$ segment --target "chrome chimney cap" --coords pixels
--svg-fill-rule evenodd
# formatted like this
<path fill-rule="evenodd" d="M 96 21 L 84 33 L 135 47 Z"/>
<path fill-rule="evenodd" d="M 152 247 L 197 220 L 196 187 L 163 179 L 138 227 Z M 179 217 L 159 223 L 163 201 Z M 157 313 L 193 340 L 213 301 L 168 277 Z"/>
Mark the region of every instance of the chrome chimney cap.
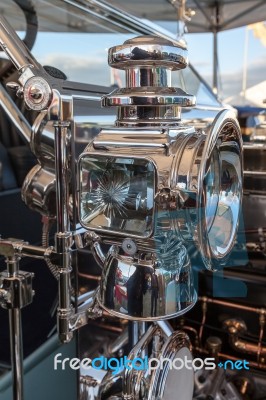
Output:
<path fill-rule="evenodd" d="M 163 38 L 147 35 L 145 36 L 141 36 L 125 41 L 124 44 L 110 48 L 108 55 L 108 62 L 111 67 L 121 69 L 131 68 L 135 66 L 140 67 L 150 67 L 159 66 L 160 68 L 164 68 L 172 70 L 178 70 L 186 68 L 188 64 L 187 50 L 180 45 L 176 44 L 169 40 Z"/>

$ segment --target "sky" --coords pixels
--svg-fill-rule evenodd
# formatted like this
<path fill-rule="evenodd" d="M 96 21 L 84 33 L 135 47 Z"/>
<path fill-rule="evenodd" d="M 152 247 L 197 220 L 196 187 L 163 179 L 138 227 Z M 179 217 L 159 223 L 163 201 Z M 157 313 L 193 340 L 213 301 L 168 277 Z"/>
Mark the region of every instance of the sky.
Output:
<path fill-rule="evenodd" d="M 73 80 L 90 83 L 98 83 L 106 86 L 110 86 L 110 70 L 107 64 L 107 51 L 109 47 L 123 43 L 123 41 L 133 36 L 124 34 L 108 34 L 66 33 L 60 32 L 52 34 L 45 32 L 39 32 L 36 44 L 33 49 L 33 53 L 40 63 L 44 64 L 52 65 L 64 71 L 70 80 Z M 241 91 L 242 87 L 244 48 L 246 27 L 236 29 L 218 33 L 218 44 L 220 87 L 219 97 L 224 99 L 230 96 L 237 94 Z M 196 69 L 211 86 L 212 83 L 212 48 L 213 38 L 211 33 L 202 33 L 200 34 L 187 34 L 186 37 L 190 61 Z M 266 80 L 266 48 L 259 39 L 255 38 L 252 31 L 248 29 L 248 56 L 247 87 L 252 86 L 262 81 Z"/>
<path fill-rule="evenodd" d="M 230 96 L 235 93 L 239 93 L 242 88 L 243 69 L 244 59 L 244 49 L 246 37 L 246 30 L 248 37 L 247 66 L 247 87 L 250 87 L 262 81 L 266 80 L 266 48 L 257 37 L 255 38 L 253 32 L 245 27 L 226 31 L 218 33 L 218 48 L 219 72 L 221 83 L 221 94 L 224 97 Z M 212 53 L 213 39 L 212 34 L 191 34 L 187 35 L 187 40 L 191 63 L 195 66 L 198 72 L 211 84 L 212 82 Z"/>

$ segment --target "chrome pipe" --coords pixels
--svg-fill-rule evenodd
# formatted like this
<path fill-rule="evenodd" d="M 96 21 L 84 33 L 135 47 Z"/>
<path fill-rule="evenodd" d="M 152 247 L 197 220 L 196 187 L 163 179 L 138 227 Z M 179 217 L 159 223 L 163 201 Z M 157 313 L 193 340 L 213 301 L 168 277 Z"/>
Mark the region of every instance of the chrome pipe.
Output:
<path fill-rule="evenodd" d="M 10 346 L 11 356 L 12 369 L 13 391 L 13 400 L 23 400 L 23 353 L 22 334 L 21 313 L 21 309 L 16 307 L 12 307 L 9 311 Z M 14 277 L 18 274 L 19 270 L 19 259 L 15 256 L 9 257 L 6 260 L 8 274 L 10 278 Z"/>
<path fill-rule="evenodd" d="M 139 337 L 139 325 L 137 321 L 133 321 L 131 325 L 130 323 L 129 326 L 131 329 L 132 330 L 131 335 L 132 346 L 134 346 L 138 343 Z"/>
<path fill-rule="evenodd" d="M 128 357 L 129 360 L 133 360 L 140 355 L 143 356 L 144 349 L 145 349 L 152 339 L 158 329 L 158 327 L 154 324 L 152 324 L 146 331 L 144 334 L 137 342 L 134 346 L 130 353 Z M 125 369 L 124 372 L 124 379 L 122 380 L 123 392 L 123 399 L 131 399 L 135 398 L 132 391 L 132 371 L 134 371 L 135 370 Z M 131 323 L 133 324 L 128 324 L 133 326 L 132 329 L 136 328 L 135 329 L 135 334 L 137 334 L 137 328 L 139 328 L 139 323 L 135 322 Z"/>
<path fill-rule="evenodd" d="M 93 306 L 95 295 L 95 291 L 92 291 L 85 293 L 80 296 L 79 295 L 77 299 L 78 309 L 78 313 L 80 313 L 84 312 Z"/>
<path fill-rule="evenodd" d="M 47 257 L 48 258 L 52 251 L 52 248 L 43 248 L 39 246 L 27 245 L 25 245 L 21 247 L 21 250 L 19 250 L 19 254 L 23 256 L 29 257 L 37 259 L 43 259 Z"/>
<path fill-rule="evenodd" d="M 11 354 L 12 368 L 13 390 L 13 400 L 23 400 L 23 356 L 22 333 L 21 310 L 17 308 L 9 310 L 9 316 L 10 338 L 10 344 Z"/>
<path fill-rule="evenodd" d="M 152 324 L 147 330 L 143 336 L 139 339 L 136 345 L 132 350 L 130 354 L 131 359 L 134 359 L 139 353 L 143 347 L 147 346 L 149 342 L 154 335 L 158 328 L 155 324 Z"/>
<path fill-rule="evenodd" d="M 9 95 L 1 83 L 0 84 L 0 105 L 10 120 L 18 130 L 22 138 L 23 139 L 28 143 L 30 143 L 31 137 L 31 130 L 32 128 L 29 123 L 16 105 L 15 103 Z"/>
<path fill-rule="evenodd" d="M 100 244 L 96 242 L 94 242 L 93 244 L 92 242 L 91 248 L 92 254 L 95 260 L 100 267 L 103 268 L 106 260 L 106 257 L 103 252 Z"/>
<path fill-rule="evenodd" d="M 217 368 L 217 369 L 214 374 L 210 378 L 212 382 L 211 385 L 211 390 L 207 398 L 213 399 L 217 398 L 217 393 L 219 393 L 219 390 L 223 381 L 224 381 L 225 375 L 225 371 L 222 369 Z"/>
<path fill-rule="evenodd" d="M 56 200 L 57 222 L 57 232 L 62 233 L 69 232 L 70 228 L 70 224 L 68 208 L 69 204 L 69 157 L 68 151 L 69 137 L 69 132 L 70 122 L 58 122 L 54 124 L 55 132 L 55 159 L 56 181 L 56 194 L 57 192 Z"/>
<path fill-rule="evenodd" d="M 0 14 L 0 45 L 9 58 L 17 69 L 21 72 L 27 67 L 34 67 L 38 69 L 42 69 L 42 68 L 35 58 L 32 55 L 24 44 L 19 38 L 14 30 L 10 25 L 6 19 Z"/>
<path fill-rule="evenodd" d="M 217 31 L 213 31 L 213 80 L 212 89 L 214 94 L 217 94 L 218 92 L 218 44 Z"/>
<path fill-rule="evenodd" d="M 148 328 L 148 326 L 147 322 L 142 321 L 142 322 L 137 323 L 139 324 L 139 337 L 142 337 L 144 335 Z M 141 352 L 141 358 L 144 359 L 147 355 L 148 357 L 148 350 L 147 348 L 143 348 Z"/>
<path fill-rule="evenodd" d="M 169 322 L 165 321 L 157 321 L 156 323 L 160 328 L 165 335 L 166 337 L 170 337 L 174 331 L 172 327 Z"/>
<path fill-rule="evenodd" d="M 257 171 L 245 170 L 243 172 L 245 177 L 246 176 L 260 176 L 264 177 L 266 175 L 266 171 Z"/>
<path fill-rule="evenodd" d="M 69 137 L 70 139 L 69 130 L 70 123 L 57 121 L 54 125 L 55 131 L 55 160 L 56 182 L 56 203 L 57 225 L 57 232 L 55 236 L 55 247 L 56 251 L 61 257 L 59 268 L 59 278 L 58 282 L 59 298 L 58 314 L 57 315 L 58 332 L 60 340 L 64 343 L 68 342 L 73 338 L 73 334 L 69 328 L 69 320 L 74 311 L 71 302 L 71 286 L 70 275 L 72 270 L 71 265 L 70 248 L 72 240 L 72 235 L 70 232 L 70 221 L 68 209 L 69 201 Z"/>
<path fill-rule="evenodd" d="M 127 329 L 123 329 L 125 330 L 119 335 L 117 339 L 108 346 L 108 354 L 111 355 L 115 354 L 116 353 L 124 346 L 128 343 L 128 331 Z"/>
<path fill-rule="evenodd" d="M 77 303 L 80 307 L 81 306 L 88 301 L 90 301 L 95 295 L 95 290 L 90 290 L 92 291 L 86 292 L 77 297 Z"/>
<path fill-rule="evenodd" d="M 12 247 L 13 254 L 18 257 L 24 256 L 39 259 L 43 259 L 50 256 L 53 250 L 51 246 L 46 248 L 38 246 L 30 245 L 26 242 L 14 239 L 8 239 L 6 240 L 1 240 L 1 245 Z M 15 263 L 10 264 L 8 273 L 13 274 L 17 272 L 17 271 Z M 6 255 L 6 253 L 3 254 Z"/>
<path fill-rule="evenodd" d="M 130 353 L 128 357 L 129 360 L 133 360 L 141 354 L 142 354 L 144 347 L 145 349 L 152 339 L 152 338 L 158 329 L 158 327 L 154 324 L 152 324 L 147 330 L 145 333 L 139 340 L 133 348 Z M 123 389 L 123 394 L 125 399 L 131 399 L 135 398 L 132 392 L 132 371 L 135 371 L 133 370 L 126 369 L 124 370 Z"/>

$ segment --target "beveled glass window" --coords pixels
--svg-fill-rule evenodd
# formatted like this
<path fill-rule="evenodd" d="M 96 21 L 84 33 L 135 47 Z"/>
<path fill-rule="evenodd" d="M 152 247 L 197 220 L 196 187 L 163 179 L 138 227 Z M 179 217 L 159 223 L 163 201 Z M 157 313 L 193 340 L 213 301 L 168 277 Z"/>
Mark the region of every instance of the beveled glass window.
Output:
<path fill-rule="evenodd" d="M 80 222 L 87 229 L 108 231 L 114 233 L 144 237 L 148 237 L 152 234 L 153 228 L 155 173 L 155 168 L 153 163 L 147 159 L 119 157 L 112 156 L 90 155 L 84 154 L 80 161 L 80 200 L 79 204 L 80 212 Z"/>

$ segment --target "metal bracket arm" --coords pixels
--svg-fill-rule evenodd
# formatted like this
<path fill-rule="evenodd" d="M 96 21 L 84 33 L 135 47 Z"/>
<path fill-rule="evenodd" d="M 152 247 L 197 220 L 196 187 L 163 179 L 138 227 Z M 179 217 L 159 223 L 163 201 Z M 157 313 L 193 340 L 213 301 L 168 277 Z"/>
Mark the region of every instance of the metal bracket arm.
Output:
<path fill-rule="evenodd" d="M 11 277 L 9 271 L 5 271 L 0 274 L 0 306 L 7 309 L 13 309 L 15 308 L 20 309 L 32 303 L 33 297 L 35 293 L 32 289 L 32 280 L 35 274 L 31 273 L 22 271 L 18 271 L 18 273 Z M 1 298 L 1 293 L 3 294 L 2 299 Z"/>
<path fill-rule="evenodd" d="M 93 305 L 88 305 L 88 308 L 73 315 L 71 317 L 69 320 L 69 330 L 72 332 L 84 326 L 88 323 L 90 319 L 96 319 L 101 317 L 103 313 L 102 309 L 101 309 L 98 304 L 96 300 Z M 84 305 L 80 307 L 84 308 Z"/>

